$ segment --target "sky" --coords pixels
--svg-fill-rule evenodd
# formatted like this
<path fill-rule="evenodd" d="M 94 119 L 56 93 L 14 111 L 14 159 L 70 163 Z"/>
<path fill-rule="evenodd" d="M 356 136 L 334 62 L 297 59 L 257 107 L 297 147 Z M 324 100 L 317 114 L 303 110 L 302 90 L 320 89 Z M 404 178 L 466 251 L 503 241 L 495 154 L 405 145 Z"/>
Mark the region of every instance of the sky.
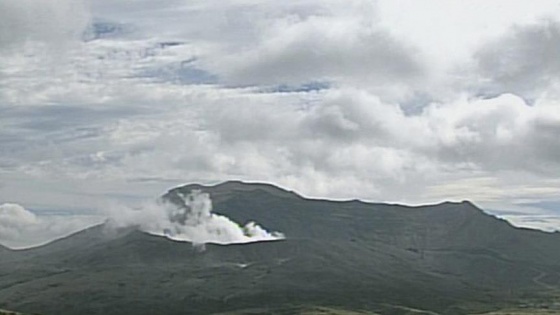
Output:
<path fill-rule="evenodd" d="M 560 43 L 560 5 L 559 1 L 445 0 L 294 0 L 290 1 L 222 0 L 0 0 L 0 242 L 14 247 L 38 244 L 104 220 L 109 209 L 154 199 L 168 189 L 185 183 L 211 184 L 231 179 L 272 183 L 310 197 L 416 204 L 470 200 L 485 210 L 517 225 L 549 230 L 560 229 Z"/>

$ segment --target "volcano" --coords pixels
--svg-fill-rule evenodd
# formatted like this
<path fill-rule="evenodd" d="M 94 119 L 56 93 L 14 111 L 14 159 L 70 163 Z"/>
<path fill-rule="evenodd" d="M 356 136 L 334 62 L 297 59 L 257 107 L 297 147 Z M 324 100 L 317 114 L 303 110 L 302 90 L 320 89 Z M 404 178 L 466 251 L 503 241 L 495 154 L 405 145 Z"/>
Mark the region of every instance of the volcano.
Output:
<path fill-rule="evenodd" d="M 463 314 L 480 313 L 524 303 L 544 303 L 554 298 L 560 286 L 560 234 L 514 227 L 506 221 L 487 214 L 470 202 L 451 202 L 417 207 L 357 201 L 334 201 L 304 198 L 296 193 L 267 184 L 235 182 L 227 182 L 213 186 L 193 184 L 172 189 L 160 198 L 167 204 L 181 206 L 181 196 L 196 190 L 210 194 L 214 204 L 214 212 L 241 224 L 253 221 L 270 231 L 281 231 L 286 238 L 276 240 L 238 244 L 207 244 L 203 247 L 144 232 L 134 227 L 117 228 L 107 224 L 98 225 L 42 246 L 23 250 L 11 250 L 0 246 L 0 308 L 43 315 L 88 314 L 96 315 L 185 314 L 288 314 L 340 310 L 376 314 Z"/>

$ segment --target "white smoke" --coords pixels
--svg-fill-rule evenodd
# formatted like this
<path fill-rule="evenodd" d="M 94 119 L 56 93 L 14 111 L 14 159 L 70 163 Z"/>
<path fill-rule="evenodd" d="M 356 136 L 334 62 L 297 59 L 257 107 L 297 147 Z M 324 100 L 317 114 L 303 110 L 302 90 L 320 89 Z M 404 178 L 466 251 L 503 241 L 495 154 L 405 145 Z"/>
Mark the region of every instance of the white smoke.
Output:
<path fill-rule="evenodd" d="M 113 209 L 119 211 L 111 211 L 109 222 L 119 227 L 135 225 L 146 232 L 167 237 L 174 240 L 191 242 L 196 245 L 200 245 L 208 243 L 223 244 L 230 244 L 277 240 L 285 238 L 283 234 L 278 232 L 269 232 L 254 222 L 249 222 L 242 226 L 223 215 L 219 215 L 212 212 L 212 202 L 208 193 L 204 193 L 198 190 L 193 190 L 190 194 L 186 195 L 179 194 L 181 204 L 166 203 L 150 204 L 134 209 L 127 208 Z"/>

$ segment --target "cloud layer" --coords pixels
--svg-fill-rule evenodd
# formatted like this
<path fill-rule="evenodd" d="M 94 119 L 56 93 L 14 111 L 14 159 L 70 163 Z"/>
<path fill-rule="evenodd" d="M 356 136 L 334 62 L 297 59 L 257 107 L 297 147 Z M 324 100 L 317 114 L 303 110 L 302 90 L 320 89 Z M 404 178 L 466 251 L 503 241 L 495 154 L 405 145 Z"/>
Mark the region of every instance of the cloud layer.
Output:
<path fill-rule="evenodd" d="M 84 1 L 78 1 L 65 0 L 53 2 L 46 0 L 24 0 L 20 1 L 4 1 L 0 2 L 0 50 L 5 49 L 13 49 L 19 52 L 20 46 L 32 42 L 40 42 L 50 47 L 59 46 L 69 41 L 80 39 L 83 31 L 89 23 L 89 12 Z"/>
<path fill-rule="evenodd" d="M 0 202 L 15 202 L 30 208 L 60 208 L 94 212 L 113 201 L 150 198 L 177 184 L 194 181 L 207 183 L 231 179 L 274 182 L 309 196 L 414 203 L 437 202 L 443 199 L 470 199 L 490 210 L 511 210 L 521 215 L 545 217 L 549 228 L 558 210 L 537 206 L 543 202 L 560 203 L 557 193 L 560 183 L 555 175 L 560 171 L 560 115 L 557 53 L 560 35 L 556 1 L 540 1 L 538 5 L 497 1 L 427 1 L 420 5 L 393 1 L 361 1 L 313 0 L 272 3 L 261 1 L 164 1 L 156 5 L 146 0 L 119 2 L 101 0 L 93 2 L 51 1 L 0 3 L 0 30 L 0 53 Z M 534 221 L 531 226 L 546 226 Z"/>

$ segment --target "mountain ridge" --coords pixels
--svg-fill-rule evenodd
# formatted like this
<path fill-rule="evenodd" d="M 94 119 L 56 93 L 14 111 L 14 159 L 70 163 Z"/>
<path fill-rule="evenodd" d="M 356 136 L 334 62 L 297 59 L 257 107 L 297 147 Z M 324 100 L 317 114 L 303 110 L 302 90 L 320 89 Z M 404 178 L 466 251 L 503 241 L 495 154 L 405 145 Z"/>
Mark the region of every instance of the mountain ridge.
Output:
<path fill-rule="evenodd" d="M 207 314 L 257 308 L 281 309 L 290 305 L 311 305 L 376 312 L 380 314 L 398 314 L 400 307 L 440 314 L 464 314 L 493 310 L 527 297 L 548 298 L 560 289 L 560 234 L 515 228 L 503 220 L 487 214 L 470 202 L 447 202 L 416 207 L 354 201 L 334 201 L 305 198 L 276 186 L 235 182 L 212 186 L 195 184 L 172 188 L 161 197 L 161 202 L 173 204 L 182 200 L 179 196 L 195 189 L 211 194 L 215 212 L 241 224 L 254 221 L 271 231 L 279 231 L 287 235 L 284 240 L 225 245 L 207 244 L 203 247 L 139 231 L 136 227 L 117 228 L 106 222 L 42 246 L 21 251 L 14 251 L 14 255 L 0 255 L 0 308 L 43 314 L 135 315 L 140 314 Z"/>
<path fill-rule="evenodd" d="M 203 184 L 195 183 L 179 185 L 165 192 L 162 197 L 180 191 L 184 192 L 194 190 L 206 190 L 215 194 L 219 194 L 220 192 L 243 191 L 258 191 L 258 190 L 278 196 L 282 195 L 295 197 L 299 199 L 323 201 L 326 201 L 338 203 L 358 203 L 374 205 L 380 205 L 397 206 L 405 208 L 420 208 L 440 205 L 445 204 L 466 204 L 471 206 L 480 211 L 483 211 L 470 200 L 454 201 L 443 201 L 436 203 L 413 205 L 408 205 L 399 203 L 387 202 L 381 202 L 367 201 L 359 199 L 331 199 L 323 197 L 307 197 L 293 190 L 286 189 L 269 182 L 247 182 L 239 180 L 230 180 L 214 184 Z"/>

